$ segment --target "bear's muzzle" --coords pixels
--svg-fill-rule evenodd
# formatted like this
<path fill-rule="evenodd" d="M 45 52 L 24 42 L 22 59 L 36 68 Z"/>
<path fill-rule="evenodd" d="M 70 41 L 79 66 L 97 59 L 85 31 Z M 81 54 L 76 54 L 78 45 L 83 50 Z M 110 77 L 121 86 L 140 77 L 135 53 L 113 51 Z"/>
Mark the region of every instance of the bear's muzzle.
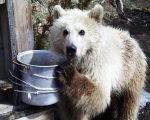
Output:
<path fill-rule="evenodd" d="M 72 44 L 72 45 L 67 46 L 66 49 L 67 57 L 71 58 L 75 57 L 77 49 L 75 45 Z"/>

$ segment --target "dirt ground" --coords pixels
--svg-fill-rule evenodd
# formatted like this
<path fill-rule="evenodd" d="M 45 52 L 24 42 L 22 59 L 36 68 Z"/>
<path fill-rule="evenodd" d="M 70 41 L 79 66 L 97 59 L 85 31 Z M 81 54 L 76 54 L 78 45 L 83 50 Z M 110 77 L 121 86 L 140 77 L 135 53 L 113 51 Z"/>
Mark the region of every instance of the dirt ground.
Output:
<path fill-rule="evenodd" d="M 128 9 L 125 9 L 126 16 L 133 22 L 129 22 L 125 20 L 121 19 L 118 17 L 117 17 L 110 19 L 111 18 L 107 19 L 106 17 L 105 21 L 107 25 L 108 24 L 118 28 L 118 27 L 129 31 L 132 37 L 136 38 L 147 57 L 148 66 L 147 77 L 146 85 L 145 90 L 149 92 L 150 92 L 150 12 L 144 11 L 137 9 L 132 10 Z M 140 110 L 139 115 L 139 120 L 150 120 L 150 103 L 148 102 L 147 102 L 146 106 Z"/>

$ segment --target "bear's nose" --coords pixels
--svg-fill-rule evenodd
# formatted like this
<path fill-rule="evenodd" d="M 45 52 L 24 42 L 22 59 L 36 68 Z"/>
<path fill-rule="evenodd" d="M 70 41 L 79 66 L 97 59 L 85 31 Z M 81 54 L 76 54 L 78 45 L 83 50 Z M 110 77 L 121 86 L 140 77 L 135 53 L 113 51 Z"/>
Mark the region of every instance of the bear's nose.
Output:
<path fill-rule="evenodd" d="M 67 55 L 67 56 L 72 57 L 74 57 L 76 53 L 76 46 L 72 45 L 66 47 Z"/>

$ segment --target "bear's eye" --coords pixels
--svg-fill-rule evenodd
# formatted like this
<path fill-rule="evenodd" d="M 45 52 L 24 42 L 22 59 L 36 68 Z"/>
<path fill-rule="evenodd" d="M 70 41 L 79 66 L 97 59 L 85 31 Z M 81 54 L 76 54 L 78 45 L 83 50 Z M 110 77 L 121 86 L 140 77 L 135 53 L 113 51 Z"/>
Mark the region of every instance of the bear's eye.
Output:
<path fill-rule="evenodd" d="M 65 29 L 63 32 L 64 37 L 65 36 L 68 35 L 69 32 Z"/>
<path fill-rule="evenodd" d="M 79 33 L 81 35 L 85 35 L 85 31 L 84 30 L 80 30 Z"/>

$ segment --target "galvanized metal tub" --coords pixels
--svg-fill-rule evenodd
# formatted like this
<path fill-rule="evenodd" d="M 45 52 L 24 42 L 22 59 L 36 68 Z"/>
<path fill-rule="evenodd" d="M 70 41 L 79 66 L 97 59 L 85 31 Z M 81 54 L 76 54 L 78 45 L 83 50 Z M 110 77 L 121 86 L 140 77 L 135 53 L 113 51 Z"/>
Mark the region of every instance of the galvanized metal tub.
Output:
<path fill-rule="evenodd" d="M 52 51 L 42 50 L 33 50 L 29 51 L 26 51 L 18 54 L 17 56 L 17 60 L 20 65 L 21 63 L 21 66 L 19 70 L 20 76 L 20 80 L 22 84 L 21 90 L 19 91 L 18 89 L 18 92 L 21 92 L 21 100 L 26 103 L 31 105 L 42 106 L 50 105 L 58 102 L 59 98 L 58 88 L 57 81 L 56 69 L 58 66 L 66 61 L 65 57 L 62 56 L 57 53 Z"/>

